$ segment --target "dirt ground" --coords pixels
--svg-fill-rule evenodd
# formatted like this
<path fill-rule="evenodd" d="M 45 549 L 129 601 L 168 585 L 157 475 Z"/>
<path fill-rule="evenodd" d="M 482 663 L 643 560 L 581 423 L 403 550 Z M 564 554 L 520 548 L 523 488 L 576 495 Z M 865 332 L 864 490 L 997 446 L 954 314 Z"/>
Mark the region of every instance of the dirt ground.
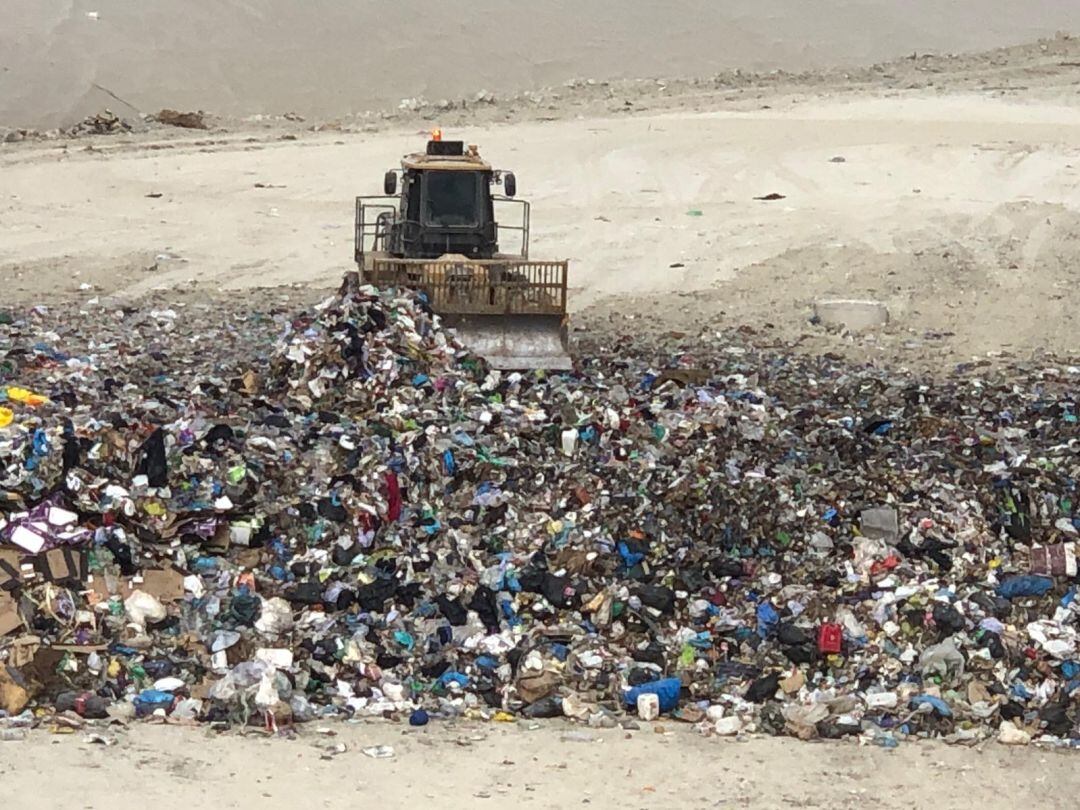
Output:
<path fill-rule="evenodd" d="M 698 81 L 600 82 L 458 107 L 308 121 L 215 119 L 212 131 L 194 133 L 154 128 L 131 135 L 0 144 L 0 274 L 3 306 L 70 305 L 96 297 L 119 306 L 146 298 L 241 296 L 262 288 L 295 285 L 298 300 L 331 287 L 351 265 L 353 194 L 378 192 L 382 174 L 435 123 L 480 147 L 497 165 L 516 169 L 522 194 L 533 201 L 533 257 L 571 259 L 574 327 L 596 336 L 739 328 L 807 352 L 842 351 L 862 360 L 943 369 L 956 362 L 995 355 L 1078 355 L 1080 296 L 1080 41 L 1058 40 L 958 58 L 921 57 L 859 69 L 760 76 L 730 73 Z M 365 802 L 390 807 L 532 804 L 538 807 L 1014 807 L 1023 802 L 1046 808 L 1072 806 L 1080 780 L 1067 753 L 989 745 L 981 751 L 910 742 L 891 752 L 849 743 L 704 739 L 681 727 L 673 733 L 602 731 L 589 743 L 564 740 L 565 727 L 474 725 L 408 735 L 400 725 L 334 726 L 341 736 L 276 740 L 138 725 L 108 748 L 41 732 L 24 743 L 0 743 L 0 773 L 11 807 L 113 808 L 120 797 L 157 808 L 273 806 L 340 807 Z M 867 336 L 831 332 L 809 322 L 812 301 L 826 296 L 879 298 L 892 312 L 889 327 Z M 375 743 L 395 746 L 395 759 L 371 760 L 359 750 Z M 341 742 L 349 750 L 325 760 L 320 747 Z"/>
<path fill-rule="evenodd" d="M 464 723 L 415 731 L 395 725 L 369 722 L 359 726 L 331 725 L 337 736 L 320 736 L 310 729 L 293 741 L 144 724 L 116 734 L 116 746 L 87 744 L 80 733 L 68 736 L 36 735 L 29 742 L 0 744 L 0 771 L 6 795 L 19 797 L 19 810 L 60 807 L 105 810 L 116 807 L 117 797 L 159 810 L 268 807 L 339 808 L 365 806 L 384 808 L 446 807 L 459 808 L 522 806 L 540 808 L 594 807 L 645 810 L 652 808 L 930 808 L 1013 808 L 1029 802 L 1045 810 L 1073 807 L 1080 782 L 1070 753 L 989 744 L 982 750 L 951 748 L 931 743 L 909 743 L 891 751 L 849 743 L 803 743 L 788 739 L 704 739 L 685 726 L 643 725 L 640 731 L 590 730 L 550 723 L 534 730 L 526 725 Z M 395 757 L 375 760 L 362 753 L 364 748 L 391 745 Z M 344 753 L 329 753 L 344 744 Z"/>

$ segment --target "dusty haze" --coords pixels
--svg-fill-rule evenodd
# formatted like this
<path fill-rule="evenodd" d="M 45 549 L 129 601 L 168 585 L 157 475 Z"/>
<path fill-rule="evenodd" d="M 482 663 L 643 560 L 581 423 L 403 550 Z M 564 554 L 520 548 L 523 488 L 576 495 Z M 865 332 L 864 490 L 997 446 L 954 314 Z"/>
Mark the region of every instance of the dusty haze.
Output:
<path fill-rule="evenodd" d="M 240 115 L 294 111 L 307 115 L 332 116 L 395 105 L 404 97 L 455 98 L 484 89 L 496 92 L 557 84 L 574 77 L 621 78 L 710 74 L 723 69 L 803 69 L 888 59 L 915 51 L 973 50 L 1018 43 L 1064 30 L 1080 31 L 1080 4 L 1073 0 L 759 0 L 529 0 L 482 0 L 453 4 L 416 0 L 138 0 L 3 0 L 4 20 L 0 28 L 0 124 L 43 127 L 67 125 L 105 106 L 131 112 L 94 86 L 107 88 L 143 112 L 166 106 Z"/>

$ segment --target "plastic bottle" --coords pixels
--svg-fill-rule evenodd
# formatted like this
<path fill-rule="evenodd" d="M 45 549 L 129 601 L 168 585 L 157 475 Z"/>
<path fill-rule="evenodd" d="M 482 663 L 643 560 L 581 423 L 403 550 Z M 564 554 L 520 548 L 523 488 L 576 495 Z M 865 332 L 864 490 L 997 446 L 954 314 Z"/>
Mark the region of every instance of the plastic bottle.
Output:
<path fill-rule="evenodd" d="M 575 451 L 579 434 L 576 429 L 567 429 L 562 432 L 561 437 L 561 444 L 563 454 L 568 457 L 573 456 Z"/>
<path fill-rule="evenodd" d="M 28 729 L 24 728 L 4 728 L 0 730 L 0 742 L 14 742 L 26 740 L 28 735 Z"/>
<path fill-rule="evenodd" d="M 660 705 L 659 696 L 654 693 L 642 693 L 637 696 L 636 703 L 637 712 L 640 719 L 644 721 L 650 721 L 654 720 L 659 716 L 660 710 Z"/>

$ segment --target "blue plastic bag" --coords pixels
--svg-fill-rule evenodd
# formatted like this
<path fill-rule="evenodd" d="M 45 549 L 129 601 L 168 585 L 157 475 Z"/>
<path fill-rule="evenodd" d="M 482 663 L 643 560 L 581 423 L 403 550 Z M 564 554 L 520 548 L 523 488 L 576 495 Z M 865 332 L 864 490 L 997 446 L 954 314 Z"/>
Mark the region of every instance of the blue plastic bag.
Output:
<path fill-rule="evenodd" d="M 168 712 L 173 705 L 174 697 L 172 693 L 151 689 L 145 689 L 134 700 L 137 716 L 142 717 L 148 716 L 158 709 L 161 708 Z"/>
<path fill-rule="evenodd" d="M 939 698 L 929 695 L 922 694 L 916 696 L 911 699 L 910 704 L 912 708 L 917 708 L 922 705 L 927 704 L 931 705 L 937 714 L 942 717 L 952 717 L 952 710 Z"/>
<path fill-rule="evenodd" d="M 1020 598 L 1041 596 L 1048 592 L 1053 586 L 1052 578 L 1030 575 L 1018 575 L 1006 579 L 997 586 L 996 593 L 1000 596 L 1010 600 Z"/>
<path fill-rule="evenodd" d="M 468 686 L 470 682 L 470 678 L 466 675 L 451 670 L 442 674 L 438 679 L 438 683 L 444 687 L 454 682 L 463 688 Z"/>
<path fill-rule="evenodd" d="M 767 601 L 764 601 L 757 606 L 757 633 L 763 639 L 768 637 L 779 622 L 779 615 L 771 603 Z"/>
<path fill-rule="evenodd" d="M 628 569 L 632 568 L 639 563 L 645 558 L 645 553 L 632 552 L 626 542 L 620 541 L 617 545 L 617 550 L 623 561 L 624 566 Z"/>
<path fill-rule="evenodd" d="M 638 696 L 644 694 L 654 694 L 658 696 L 660 712 L 669 712 L 677 708 L 680 691 L 683 685 L 679 678 L 667 678 L 639 685 L 628 690 L 624 694 L 624 702 L 627 707 L 636 707 Z"/>

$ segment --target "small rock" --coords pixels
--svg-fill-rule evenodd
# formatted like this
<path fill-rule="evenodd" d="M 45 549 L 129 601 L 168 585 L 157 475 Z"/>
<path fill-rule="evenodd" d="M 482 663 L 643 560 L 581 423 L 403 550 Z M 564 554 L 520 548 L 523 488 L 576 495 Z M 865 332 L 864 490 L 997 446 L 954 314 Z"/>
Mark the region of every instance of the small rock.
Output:
<path fill-rule="evenodd" d="M 734 736 L 742 732 L 743 724 L 740 718 L 735 715 L 722 718 L 715 723 L 715 732 L 720 736 Z"/>

